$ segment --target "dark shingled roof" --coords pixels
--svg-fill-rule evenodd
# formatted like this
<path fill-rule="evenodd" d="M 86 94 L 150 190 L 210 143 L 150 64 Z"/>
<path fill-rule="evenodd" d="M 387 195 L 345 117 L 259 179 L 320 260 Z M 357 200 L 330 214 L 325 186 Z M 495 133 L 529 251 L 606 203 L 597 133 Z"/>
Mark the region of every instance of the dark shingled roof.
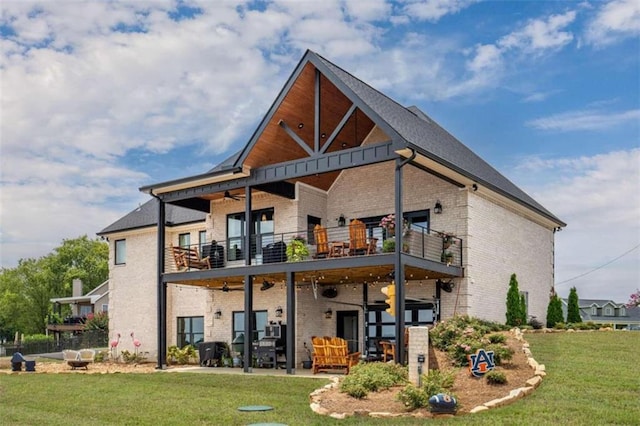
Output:
<path fill-rule="evenodd" d="M 118 220 L 97 233 L 97 235 L 105 235 L 111 233 L 153 226 L 157 226 L 158 216 L 158 201 L 153 198 Z M 165 214 L 167 225 L 172 226 L 197 222 L 204 221 L 206 217 L 206 213 L 170 204 L 165 204 Z"/>
<path fill-rule="evenodd" d="M 412 145 L 420 153 L 492 189 L 526 205 L 562 225 L 567 225 L 559 219 L 474 153 L 467 147 L 416 107 L 406 108 L 319 55 L 310 51 L 311 56 L 316 56 L 334 75 L 391 127 L 407 142 Z"/>

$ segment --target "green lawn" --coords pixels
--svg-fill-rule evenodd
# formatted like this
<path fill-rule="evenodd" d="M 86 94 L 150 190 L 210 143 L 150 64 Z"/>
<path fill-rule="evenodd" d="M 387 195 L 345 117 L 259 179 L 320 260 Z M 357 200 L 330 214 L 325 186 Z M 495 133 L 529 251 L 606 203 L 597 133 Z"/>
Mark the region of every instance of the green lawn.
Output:
<path fill-rule="evenodd" d="M 314 414 L 309 408 L 309 392 L 327 383 L 327 379 L 184 373 L 157 373 L 153 374 L 118 374 L 96 375 L 64 374 L 40 374 L 0 375 L 0 423 L 25 425 L 122 424 L 150 425 L 187 424 L 244 425 L 254 423 L 282 423 L 291 425 L 424 424 L 426 420 L 418 421 L 410 418 L 389 420 L 351 418 L 340 421 Z M 474 415 L 459 416 L 439 423 L 530 425 L 603 425 L 610 424 L 627 425 L 640 424 L 640 332 L 593 332 L 584 333 L 526 334 L 535 358 L 546 366 L 548 375 L 534 394 L 509 406 Z M 236 408 L 247 405 L 268 405 L 274 407 L 274 411 L 254 413 L 239 412 Z"/>

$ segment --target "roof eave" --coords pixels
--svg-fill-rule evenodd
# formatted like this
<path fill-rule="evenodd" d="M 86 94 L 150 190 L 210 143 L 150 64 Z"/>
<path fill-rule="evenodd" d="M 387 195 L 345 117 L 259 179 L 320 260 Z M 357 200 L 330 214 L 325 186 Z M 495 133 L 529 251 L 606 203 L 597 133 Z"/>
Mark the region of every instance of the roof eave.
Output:
<path fill-rule="evenodd" d="M 565 223 L 556 217 L 527 204 L 513 196 L 476 177 L 471 175 L 463 170 L 460 170 L 451 165 L 443 163 L 432 157 L 424 155 L 422 150 L 412 144 L 407 142 L 407 148 L 395 151 L 400 155 L 406 158 L 411 157 L 413 151 L 420 152 L 419 156 L 414 161 L 434 171 L 443 176 L 466 186 L 473 186 L 475 183 L 477 188 L 476 192 L 494 197 L 498 197 L 504 201 L 522 206 L 551 222 L 552 227 L 567 227 Z"/>
<path fill-rule="evenodd" d="M 246 166 L 242 167 L 235 167 L 212 174 L 207 173 L 188 177 L 145 186 L 139 188 L 140 191 L 151 195 L 157 195 L 190 188 L 202 186 L 210 184 L 243 178 L 250 176 L 250 168 Z"/>

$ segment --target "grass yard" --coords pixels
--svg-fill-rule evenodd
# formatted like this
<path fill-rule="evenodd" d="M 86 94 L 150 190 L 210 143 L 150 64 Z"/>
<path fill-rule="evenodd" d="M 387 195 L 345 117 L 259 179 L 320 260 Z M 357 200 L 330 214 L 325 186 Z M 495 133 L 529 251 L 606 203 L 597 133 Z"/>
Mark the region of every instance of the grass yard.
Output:
<path fill-rule="evenodd" d="M 290 425 L 362 424 L 373 425 L 391 424 L 398 425 L 423 424 L 432 421 L 407 418 L 390 420 L 363 418 L 336 420 L 314 414 L 309 408 L 309 392 L 327 383 L 327 379 L 184 373 L 153 373 L 149 374 L 115 374 L 93 375 L 71 374 L 0 374 L 0 423 L 27 425 L 113 424 L 158 425 L 206 424 L 225 425 L 244 425 L 254 423 L 282 423 Z M 449 424 L 518 425 L 604 425 L 608 424 L 629 425 L 640 424 L 640 332 L 587 332 L 578 333 L 527 334 L 535 359 L 546 365 L 548 375 L 534 394 L 509 406 L 474 415 L 467 415 L 436 422 Z M 274 407 L 273 411 L 253 413 L 238 412 L 237 408 L 246 405 L 268 405 Z"/>

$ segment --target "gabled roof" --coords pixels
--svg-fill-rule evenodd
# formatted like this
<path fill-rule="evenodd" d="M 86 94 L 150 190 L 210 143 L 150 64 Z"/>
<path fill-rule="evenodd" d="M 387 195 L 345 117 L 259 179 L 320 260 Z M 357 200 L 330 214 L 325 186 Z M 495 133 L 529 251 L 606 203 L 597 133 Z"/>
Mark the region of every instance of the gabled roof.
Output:
<path fill-rule="evenodd" d="M 405 140 L 422 154 L 437 162 L 494 190 L 522 203 L 555 221 L 562 226 L 566 225 L 532 198 L 478 156 L 466 146 L 440 126 L 426 114 L 414 106 L 406 108 L 319 55 L 313 54 L 342 82 Z"/>
<path fill-rule="evenodd" d="M 313 78 L 309 67 L 312 67 L 337 90 L 332 92 L 343 111 L 349 106 L 344 101 L 350 102 L 360 111 L 361 121 L 365 118 L 383 130 L 393 143 L 396 150 L 411 149 L 440 168 L 451 171 L 467 180 L 478 184 L 543 216 L 560 226 L 567 226 L 559 219 L 474 153 L 466 146 L 445 130 L 417 107 L 405 107 L 321 56 L 311 51 L 307 51 L 287 81 L 247 144 L 239 151 L 205 174 L 192 177 L 195 186 L 198 180 L 202 183 L 208 174 L 212 176 L 222 173 L 226 170 L 245 170 L 245 167 L 255 167 L 255 161 L 251 160 L 252 152 L 265 132 L 273 133 L 279 118 L 276 114 L 291 92 L 300 95 L 300 87 L 309 87 L 309 81 Z M 189 178 L 147 186 L 140 189 L 150 193 L 154 188 L 183 187 L 190 179 Z M 305 104 L 305 121 L 313 121 L 312 104 Z M 276 144 L 266 148 L 274 152 Z M 291 104 L 287 104 L 286 111 L 291 111 Z M 304 133 L 312 126 L 304 126 Z M 260 152 L 264 152 L 265 147 L 261 146 Z M 297 85 L 298 80 L 306 82 Z M 305 124 L 301 120 L 300 129 Z M 303 142 L 312 144 L 312 140 Z"/>
<path fill-rule="evenodd" d="M 610 304 L 614 306 L 615 307 L 620 307 L 625 304 L 621 303 L 617 303 L 611 300 L 603 299 L 579 299 L 578 303 L 581 308 L 584 307 L 591 307 L 595 305 L 597 307 L 603 307 L 608 304 Z"/>
<path fill-rule="evenodd" d="M 104 235 L 112 233 L 148 227 L 157 226 L 158 219 L 158 201 L 153 198 L 97 233 L 97 235 Z M 168 225 L 173 226 L 204 221 L 206 218 L 206 213 L 170 204 L 166 204 L 165 217 Z"/>

